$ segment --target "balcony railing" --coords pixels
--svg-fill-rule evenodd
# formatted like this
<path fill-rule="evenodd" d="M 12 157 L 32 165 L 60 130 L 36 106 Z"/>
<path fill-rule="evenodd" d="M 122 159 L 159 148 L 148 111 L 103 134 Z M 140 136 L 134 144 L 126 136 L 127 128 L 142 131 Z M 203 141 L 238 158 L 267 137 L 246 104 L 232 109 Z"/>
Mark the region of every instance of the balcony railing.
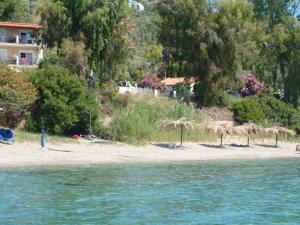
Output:
<path fill-rule="evenodd" d="M 9 36 L 11 37 L 4 36 L 6 37 L 2 36 L 2 38 L 0 35 L 0 43 L 5 43 L 20 44 L 35 44 L 33 40 L 31 39 L 27 40 L 29 39 L 23 39 L 18 36 Z"/>
<path fill-rule="evenodd" d="M 3 43 L 16 43 L 16 37 L 0 37 L 0 42 Z"/>
<path fill-rule="evenodd" d="M 17 65 L 24 66 L 37 66 L 38 64 L 38 60 L 29 60 L 25 58 L 21 58 L 23 59 L 18 60 L 18 64 L 16 59 L 5 59 L 7 60 L 0 59 L 0 64 L 10 65 L 14 65 L 19 66 Z"/>

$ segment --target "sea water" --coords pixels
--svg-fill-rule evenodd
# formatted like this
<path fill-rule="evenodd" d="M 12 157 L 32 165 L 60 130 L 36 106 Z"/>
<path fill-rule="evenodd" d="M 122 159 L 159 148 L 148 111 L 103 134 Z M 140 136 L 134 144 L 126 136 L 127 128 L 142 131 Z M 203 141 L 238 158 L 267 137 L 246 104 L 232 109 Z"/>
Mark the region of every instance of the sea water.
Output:
<path fill-rule="evenodd" d="M 47 167 L 19 169 L 0 169 L 0 224 L 100 224 L 261 224 L 300 224 L 300 160 L 257 160 L 255 161 L 224 161 L 189 163 L 117 165 L 108 165 L 65 167 Z"/>

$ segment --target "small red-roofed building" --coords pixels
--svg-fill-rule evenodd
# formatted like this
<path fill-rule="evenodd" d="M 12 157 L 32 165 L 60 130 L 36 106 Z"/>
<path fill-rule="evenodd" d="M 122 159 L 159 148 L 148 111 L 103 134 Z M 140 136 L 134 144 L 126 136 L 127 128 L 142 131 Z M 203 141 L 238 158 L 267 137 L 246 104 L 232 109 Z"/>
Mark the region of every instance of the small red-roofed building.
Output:
<path fill-rule="evenodd" d="M 172 96 L 172 92 L 175 91 L 174 89 L 177 84 L 183 84 L 186 86 L 185 95 L 185 96 L 190 97 L 193 95 L 193 88 L 196 81 L 197 80 L 193 77 L 176 77 L 174 78 L 167 78 L 161 81 L 162 84 L 166 87 L 165 91 L 165 95 L 170 96 Z"/>

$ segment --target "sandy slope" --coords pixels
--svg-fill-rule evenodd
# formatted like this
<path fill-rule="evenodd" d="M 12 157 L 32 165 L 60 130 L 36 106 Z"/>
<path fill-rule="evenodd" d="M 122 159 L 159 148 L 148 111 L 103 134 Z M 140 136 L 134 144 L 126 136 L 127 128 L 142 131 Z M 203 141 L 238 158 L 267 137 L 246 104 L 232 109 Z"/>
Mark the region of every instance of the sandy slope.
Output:
<path fill-rule="evenodd" d="M 249 159 L 285 158 L 300 158 L 300 154 L 295 151 L 296 144 L 286 143 L 280 143 L 280 149 L 255 145 L 249 148 L 226 146 L 225 149 L 214 148 L 210 145 L 190 144 L 185 144 L 185 149 L 170 149 L 160 145 L 148 145 L 140 147 L 120 144 L 121 145 L 107 144 L 93 144 L 85 142 L 78 144 L 48 144 L 47 149 L 42 151 L 38 144 L 28 143 L 17 143 L 13 145 L 0 145 L 0 167 L 17 167 L 43 165 L 68 165 L 118 163 L 149 162 L 193 161 L 202 160 Z"/>

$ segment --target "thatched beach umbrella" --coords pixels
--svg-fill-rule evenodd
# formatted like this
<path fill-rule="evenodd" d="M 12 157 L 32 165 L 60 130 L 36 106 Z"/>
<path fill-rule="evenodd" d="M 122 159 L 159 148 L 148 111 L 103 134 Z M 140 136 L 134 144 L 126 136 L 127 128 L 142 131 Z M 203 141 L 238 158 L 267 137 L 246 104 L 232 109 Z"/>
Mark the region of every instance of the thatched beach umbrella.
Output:
<path fill-rule="evenodd" d="M 232 127 L 227 126 L 223 124 L 210 124 L 205 128 L 210 132 L 212 132 L 219 136 L 221 140 L 220 146 L 222 147 L 223 145 L 223 139 L 226 135 L 231 134 L 232 134 L 233 130 L 232 131 Z"/>
<path fill-rule="evenodd" d="M 294 131 L 281 126 L 274 126 L 276 127 L 267 128 L 265 129 L 265 133 L 270 134 L 276 137 L 276 147 L 278 147 L 278 138 L 281 133 L 281 135 L 290 136 L 294 136 L 297 134 Z"/>
<path fill-rule="evenodd" d="M 250 136 L 251 134 L 258 135 L 262 134 L 264 131 L 264 129 L 260 126 L 257 125 L 253 123 L 246 123 L 248 124 L 241 125 L 233 128 L 233 133 L 237 135 L 243 135 L 247 136 L 247 145 L 249 148 L 250 144 Z"/>
<path fill-rule="evenodd" d="M 180 128 L 180 144 L 182 149 L 183 143 L 183 138 L 184 128 L 188 129 L 192 129 L 193 130 L 199 127 L 199 124 L 193 121 L 187 121 L 186 118 L 182 118 L 178 120 L 170 120 L 168 119 L 161 122 L 161 127 L 166 128 Z"/>

